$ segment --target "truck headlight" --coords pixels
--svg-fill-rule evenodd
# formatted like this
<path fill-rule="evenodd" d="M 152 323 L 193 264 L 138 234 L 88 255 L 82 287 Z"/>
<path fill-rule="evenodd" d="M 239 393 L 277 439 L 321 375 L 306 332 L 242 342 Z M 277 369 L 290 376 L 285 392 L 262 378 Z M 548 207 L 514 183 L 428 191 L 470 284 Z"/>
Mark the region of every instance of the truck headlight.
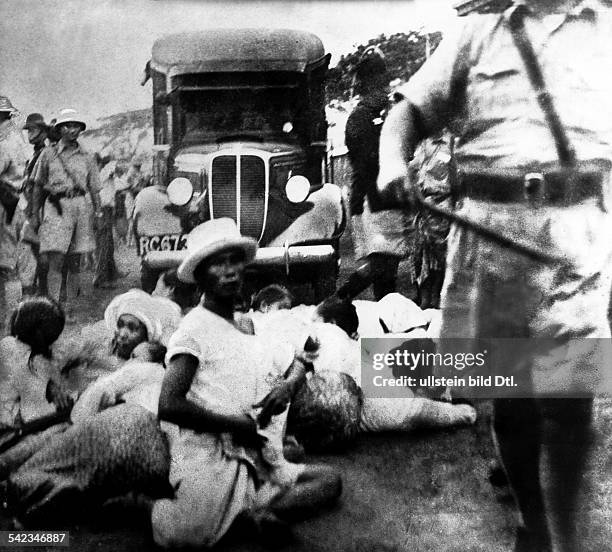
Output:
<path fill-rule="evenodd" d="M 301 203 L 307 198 L 310 193 L 310 181 L 304 176 L 300 175 L 296 175 L 289 178 L 285 186 L 285 192 L 289 201 L 293 203 Z"/>
<path fill-rule="evenodd" d="M 189 179 L 184 177 L 177 177 L 170 182 L 166 191 L 170 203 L 177 206 L 184 206 L 192 199 L 193 193 L 193 187 Z"/>

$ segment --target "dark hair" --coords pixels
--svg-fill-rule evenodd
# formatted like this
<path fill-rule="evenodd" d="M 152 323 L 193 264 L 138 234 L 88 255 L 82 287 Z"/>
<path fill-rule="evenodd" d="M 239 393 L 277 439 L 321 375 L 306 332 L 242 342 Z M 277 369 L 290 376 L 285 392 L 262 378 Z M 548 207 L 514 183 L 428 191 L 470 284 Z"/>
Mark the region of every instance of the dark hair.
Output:
<path fill-rule="evenodd" d="M 61 138 L 61 134 L 58 127 L 54 126 L 53 122 L 54 124 L 55 119 L 53 120 L 52 120 L 48 130 L 47 137 L 51 143 L 55 143 L 59 141 Z"/>
<path fill-rule="evenodd" d="M 308 452 L 324 452 L 339 451 L 347 447 L 358 436 L 363 402 L 363 393 L 352 377 L 345 373 L 326 370 L 321 370 L 315 374 L 301 385 L 291 402 L 287 418 L 287 432 L 295 436 Z"/>
<path fill-rule="evenodd" d="M 387 67 L 384 55 L 377 47 L 368 47 L 363 53 L 361 58 L 355 67 L 354 76 L 355 93 L 362 94 L 368 93 L 371 90 L 375 90 L 387 86 L 390 79 L 387 71 Z"/>
<path fill-rule="evenodd" d="M 164 360 L 167 352 L 167 348 L 164 345 L 157 341 L 149 341 L 141 343 L 136 347 L 145 343 L 148 347 L 148 351 L 151 357 L 151 362 L 158 363 L 164 365 Z"/>
<path fill-rule="evenodd" d="M 252 303 L 253 310 L 260 310 L 264 307 L 276 302 L 278 302 L 284 299 L 289 299 L 290 303 L 293 304 L 294 298 L 292 293 L 284 286 L 277 284 L 271 284 L 261 289 L 253 298 Z"/>
<path fill-rule="evenodd" d="M 51 357 L 50 347 L 57 339 L 63 331 L 65 323 L 65 316 L 62 307 L 53 299 L 43 296 L 31 296 L 21 301 L 11 315 L 9 324 L 10 334 L 31 347 L 31 359 L 38 354 L 47 358 Z"/>
<path fill-rule="evenodd" d="M 355 306 L 348 300 L 332 296 L 324 300 L 317 308 L 317 312 L 325 322 L 332 323 L 344 330 L 349 336 L 353 335 L 357 330 L 359 326 L 359 321 Z"/>
<path fill-rule="evenodd" d="M 197 285 L 183 282 L 178 278 L 177 269 L 170 269 L 162 272 L 162 278 L 164 285 L 172 289 L 172 294 L 171 298 L 180 306 L 182 310 L 195 306 L 199 300 L 199 295 Z"/>

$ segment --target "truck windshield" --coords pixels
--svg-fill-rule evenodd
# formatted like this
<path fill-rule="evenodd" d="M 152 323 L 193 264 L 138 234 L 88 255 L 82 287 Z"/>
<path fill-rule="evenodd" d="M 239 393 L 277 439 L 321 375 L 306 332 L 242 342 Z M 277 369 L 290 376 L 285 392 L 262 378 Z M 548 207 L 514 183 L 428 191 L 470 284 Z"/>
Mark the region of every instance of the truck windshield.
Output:
<path fill-rule="evenodd" d="M 288 131 L 295 126 L 299 118 L 297 90 L 293 88 L 280 88 L 256 89 L 249 88 L 188 91 L 183 91 L 180 98 L 183 142 L 197 142 L 210 136 L 270 134 L 293 134 Z"/>

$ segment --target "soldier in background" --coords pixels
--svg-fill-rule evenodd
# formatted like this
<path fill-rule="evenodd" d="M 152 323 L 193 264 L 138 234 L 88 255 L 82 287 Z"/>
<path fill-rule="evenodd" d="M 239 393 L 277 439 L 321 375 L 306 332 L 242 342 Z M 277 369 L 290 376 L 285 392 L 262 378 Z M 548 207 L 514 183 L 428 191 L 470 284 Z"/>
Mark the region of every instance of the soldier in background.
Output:
<path fill-rule="evenodd" d="M 349 294 L 353 296 L 371 283 L 376 301 L 395 290 L 399 262 L 408 252 L 408 218 L 403 210 L 397 209 L 375 212 L 377 198 L 376 191 L 376 178 L 378 174 L 378 153 L 381 128 L 389 106 L 389 78 L 384 57 L 380 49 L 369 47 L 363 54 L 356 68 L 354 89 L 362 98 L 347 120 L 345 140 L 352 169 L 349 210 L 351 215 L 356 258 L 363 261 L 350 280 L 354 291 Z"/>
<path fill-rule="evenodd" d="M 35 184 L 33 198 L 32 223 L 36 231 L 40 227 L 40 253 L 47 259 L 49 267 L 48 276 L 49 296 L 60 302 L 64 261 L 68 263 L 67 300 L 74 299 L 80 292 L 81 255 L 95 250 L 94 224 L 98 224 L 102 216 L 99 194 L 100 188 L 99 172 L 93 157 L 82 149 L 78 141 L 79 134 L 87 127 L 74 109 L 64 109 L 56 120 L 55 127 L 62 135 L 58 145 L 44 149 L 33 172 Z M 87 201 L 86 195 L 92 200 Z"/>
<path fill-rule="evenodd" d="M 25 176 L 23 186 L 23 193 L 27 202 L 26 215 L 31 218 L 32 210 L 32 197 L 34 185 L 32 174 L 37 161 L 44 148 L 46 147 L 49 130 L 49 126 L 45 123 L 44 118 L 40 113 L 32 113 L 27 116 L 23 129 L 27 131 L 29 143 L 33 146 L 33 154 L 26 167 Z M 38 262 L 39 258 L 39 240 L 37 235 L 28 223 L 24 231 L 22 239 L 30 244 L 33 253 L 37 261 L 34 285 L 32 289 L 24 289 L 25 294 L 37 292 L 42 295 L 47 295 L 47 267 L 42 263 Z"/>
<path fill-rule="evenodd" d="M 528 339 L 531 346 L 546 346 L 546 338 L 555 338 L 554 347 L 525 353 L 502 350 L 495 367 L 521 380 L 521 398 L 498 397 L 494 401 L 494 429 L 498 450 L 521 514 L 515 552 L 576 552 L 589 550 L 587 516 L 579 516 L 579 499 L 592 436 L 593 395 L 607 385 L 608 368 L 598 348 L 611 337 L 607 313 L 612 265 L 610 182 L 612 149 L 612 81 L 604 68 L 612 64 L 609 39 L 612 28 L 612 12 L 600 2 L 560 0 L 525 0 L 505 12 L 470 16 L 457 34 L 447 34 L 438 49 L 403 91 L 406 97 L 388 115 L 381 137 L 379 191 L 390 204 L 418 203 L 418 193 L 406 177 L 417 142 L 449 126 L 457 138 L 455 154 L 463 184 L 457 214 L 506 237 L 506 244 L 461 222 L 451 228 L 447 272 L 442 297 L 442 337 L 495 339 L 495 347 L 501 347 L 501 338 Z M 528 256 L 518 242 L 527 242 L 534 254 Z"/>

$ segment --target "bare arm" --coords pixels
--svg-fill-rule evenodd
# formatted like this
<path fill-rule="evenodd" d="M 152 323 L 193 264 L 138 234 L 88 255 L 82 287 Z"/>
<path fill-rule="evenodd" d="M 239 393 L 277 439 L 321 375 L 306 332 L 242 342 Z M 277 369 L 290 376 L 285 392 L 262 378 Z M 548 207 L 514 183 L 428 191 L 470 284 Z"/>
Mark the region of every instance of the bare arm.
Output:
<path fill-rule="evenodd" d="M 246 415 L 233 415 L 221 414 L 188 400 L 186 396 L 192 384 L 199 362 L 196 357 L 186 354 L 180 354 L 173 358 L 168 367 L 164 378 L 160 395 L 158 414 L 159 418 L 175 424 L 181 427 L 192 429 L 198 432 L 221 433 L 228 432 L 241 439 L 247 441 L 256 439 L 256 425 L 254 420 Z"/>
<path fill-rule="evenodd" d="M 312 369 L 312 364 L 304 361 L 298 355 L 293 361 L 286 373 L 284 380 L 274 387 L 263 400 L 253 406 L 256 408 L 261 407 L 262 409 L 258 416 L 258 422 L 263 429 L 268 425 L 272 416 L 282 413 L 287 407 L 294 395 L 305 380 L 306 373 Z"/>
<path fill-rule="evenodd" d="M 410 201 L 413 192 L 407 186 L 406 178 L 408 174 L 408 168 L 417 144 L 424 138 L 424 134 L 419 123 L 418 113 L 415 107 L 407 100 L 403 100 L 393 107 L 384 123 L 381 133 L 379 160 L 380 164 L 377 187 L 383 203 L 391 207 L 395 207 Z"/>

